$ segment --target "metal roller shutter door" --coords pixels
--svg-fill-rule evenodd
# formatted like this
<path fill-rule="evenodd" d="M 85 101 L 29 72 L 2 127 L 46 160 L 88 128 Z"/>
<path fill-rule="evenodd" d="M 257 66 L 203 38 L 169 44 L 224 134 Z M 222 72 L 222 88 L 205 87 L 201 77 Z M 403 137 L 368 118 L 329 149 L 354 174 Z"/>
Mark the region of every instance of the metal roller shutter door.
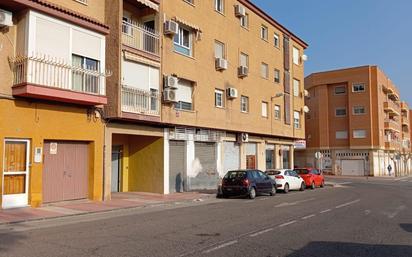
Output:
<path fill-rule="evenodd" d="M 365 174 L 365 169 L 364 160 L 343 160 L 341 161 L 342 175 L 349 176 L 364 176 Z"/>
<path fill-rule="evenodd" d="M 239 145 L 234 142 L 224 142 L 224 146 L 223 144 L 224 150 L 224 169 L 223 173 L 225 174 L 230 170 L 235 170 L 240 168 L 240 149 Z"/>
<path fill-rule="evenodd" d="M 195 159 L 198 159 L 202 168 L 195 178 L 190 178 L 190 189 L 192 190 L 213 189 L 217 189 L 217 184 L 219 180 L 219 175 L 217 172 L 217 159 L 216 144 L 207 142 L 195 142 Z"/>
<path fill-rule="evenodd" d="M 184 187 L 185 183 L 184 183 L 186 175 L 185 170 L 185 141 L 169 141 L 169 189 L 170 193 L 176 192 L 180 192 L 184 191 Z"/>

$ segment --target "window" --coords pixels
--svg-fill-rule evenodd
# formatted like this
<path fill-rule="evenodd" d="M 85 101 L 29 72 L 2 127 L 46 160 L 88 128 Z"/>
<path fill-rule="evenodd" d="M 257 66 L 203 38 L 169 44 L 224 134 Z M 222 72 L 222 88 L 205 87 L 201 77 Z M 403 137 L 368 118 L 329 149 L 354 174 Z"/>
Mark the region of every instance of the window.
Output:
<path fill-rule="evenodd" d="M 362 115 L 366 113 L 365 108 L 364 106 L 354 106 L 353 109 L 353 114 L 356 115 Z"/>
<path fill-rule="evenodd" d="M 247 28 L 249 27 L 249 16 L 247 12 L 244 17 L 243 15 L 240 19 L 240 23 L 242 27 Z"/>
<path fill-rule="evenodd" d="M 355 84 L 353 84 L 352 91 L 355 92 L 364 92 L 365 90 L 365 84 L 359 83 Z"/>
<path fill-rule="evenodd" d="M 366 138 L 366 130 L 353 130 L 353 138 L 357 139 L 362 138 Z"/>
<path fill-rule="evenodd" d="M 293 79 L 293 91 L 294 89 L 293 93 L 295 97 L 298 97 L 300 92 L 300 81 L 295 79 Z"/>
<path fill-rule="evenodd" d="M 262 102 L 262 116 L 264 117 L 268 117 L 268 103 L 266 102 Z"/>
<path fill-rule="evenodd" d="M 298 111 L 294 111 L 294 128 L 299 129 L 300 127 L 300 113 Z"/>
<path fill-rule="evenodd" d="M 158 94 L 158 90 L 156 89 L 150 88 L 150 110 L 153 111 L 158 111 L 158 101 L 159 97 Z"/>
<path fill-rule="evenodd" d="M 262 39 L 267 41 L 268 39 L 268 28 L 266 26 L 262 25 L 261 28 L 261 39 Z"/>
<path fill-rule="evenodd" d="M 248 55 L 243 53 L 240 53 L 240 66 L 248 67 L 249 65 L 248 66 L 249 62 Z"/>
<path fill-rule="evenodd" d="M 92 72 L 88 73 L 83 72 L 85 71 L 81 71 L 74 69 L 72 72 L 72 89 L 76 91 L 92 93 L 100 93 L 100 78 L 98 74 L 100 69 L 99 66 L 99 61 L 89 58 L 77 55 L 72 55 L 72 65 L 77 68 L 79 68 L 90 71 Z"/>
<path fill-rule="evenodd" d="M 218 58 L 225 59 L 225 44 L 221 42 L 217 41 L 215 41 L 215 58 Z"/>
<path fill-rule="evenodd" d="M 262 63 L 261 66 L 261 77 L 267 79 L 269 78 L 269 71 L 268 64 L 264 63 Z"/>
<path fill-rule="evenodd" d="M 346 93 L 346 86 L 335 86 L 334 90 L 334 94 L 337 95 L 347 94 Z"/>
<path fill-rule="evenodd" d="M 336 139 L 347 139 L 348 137 L 348 131 L 336 131 Z"/>
<path fill-rule="evenodd" d="M 223 108 L 224 106 L 224 91 L 219 89 L 215 89 L 215 107 Z"/>
<path fill-rule="evenodd" d="M 248 111 L 249 113 L 249 98 L 246 96 L 241 96 L 241 112 L 247 113 Z"/>
<path fill-rule="evenodd" d="M 86 5 L 88 5 L 88 0 L 75 0 L 76 2 Z"/>
<path fill-rule="evenodd" d="M 193 5 L 194 5 L 194 0 L 184 0 L 184 1 Z"/>
<path fill-rule="evenodd" d="M 293 48 L 293 62 L 294 64 L 299 65 L 300 63 L 300 53 L 298 48 L 294 47 Z"/>
<path fill-rule="evenodd" d="M 215 10 L 220 13 L 224 13 L 224 0 L 215 0 Z"/>
<path fill-rule="evenodd" d="M 274 71 L 274 82 L 276 83 L 280 83 L 280 70 L 276 69 Z"/>
<path fill-rule="evenodd" d="M 281 118 L 281 107 L 279 105 L 275 105 L 274 110 L 274 118 L 278 120 L 282 119 Z"/>
<path fill-rule="evenodd" d="M 131 19 L 129 17 L 123 16 L 122 21 L 123 21 L 122 26 L 122 33 L 132 36 L 133 33 L 132 32 Z"/>
<path fill-rule="evenodd" d="M 177 34 L 175 35 L 174 40 L 174 47 L 175 51 L 188 56 L 192 56 L 192 32 L 187 29 L 183 27 L 179 24 L 179 30 Z"/>
<path fill-rule="evenodd" d="M 280 39 L 279 35 L 275 33 L 274 36 L 274 46 L 278 48 L 280 48 Z"/>
<path fill-rule="evenodd" d="M 180 78 L 178 84 L 178 90 L 176 90 L 176 97 L 178 102 L 175 105 L 175 109 L 180 110 L 193 110 L 193 102 L 192 98 L 193 92 L 193 83 L 190 81 Z"/>
<path fill-rule="evenodd" d="M 335 116 L 338 117 L 342 117 L 346 116 L 347 112 L 346 113 L 346 108 L 344 107 L 338 107 L 340 108 L 336 108 L 335 111 Z"/>

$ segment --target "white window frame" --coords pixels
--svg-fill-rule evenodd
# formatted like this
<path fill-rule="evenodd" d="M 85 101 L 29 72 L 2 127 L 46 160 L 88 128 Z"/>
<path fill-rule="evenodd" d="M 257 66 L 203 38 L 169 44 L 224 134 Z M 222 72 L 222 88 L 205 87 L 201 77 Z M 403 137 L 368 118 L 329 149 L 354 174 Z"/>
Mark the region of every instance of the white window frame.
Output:
<path fill-rule="evenodd" d="M 357 129 L 353 130 L 353 138 L 356 139 L 362 139 L 367 137 L 366 130 L 362 129 Z M 360 135 L 356 133 L 360 133 L 361 131 L 363 134 L 364 135 Z"/>
<path fill-rule="evenodd" d="M 294 78 L 293 81 L 293 93 L 295 97 L 299 97 L 300 91 L 300 81 Z"/>
<path fill-rule="evenodd" d="M 336 108 L 335 109 L 335 117 L 346 117 L 347 115 L 347 108 L 345 107 L 338 107 Z M 343 115 L 339 114 L 338 116 L 338 110 L 345 110 L 345 114 Z"/>
<path fill-rule="evenodd" d="M 354 93 L 358 93 L 365 92 L 366 90 L 366 84 L 364 83 L 353 83 L 352 86 L 352 92 Z M 358 87 L 361 86 L 364 88 L 361 90 L 357 89 L 356 91 L 355 88 Z"/>
<path fill-rule="evenodd" d="M 245 96 L 242 95 L 241 97 L 241 101 L 240 102 L 241 104 L 240 109 L 241 107 L 241 112 L 244 113 L 249 113 L 249 97 Z"/>
<path fill-rule="evenodd" d="M 216 0 L 214 1 L 215 5 L 215 11 L 220 12 L 218 13 L 224 14 L 225 9 L 224 6 L 224 0 Z"/>
<path fill-rule="evenodd" d="M 225 43 L 222 42 L 218 40 L 215 40 L 215 45 L 214 43 L 215 51 L 215 58 L 219 58 L 226 59 L 226 48 Z M 219 45 L 223 48 L 222 49 L 221 57 L 218 57 L 218 53 L 216 51 L 217 47 L 216 49 L 216 46 Z"/>
<path fill-rule="evenodd" d="M 280 83 L 281 77 L 280 70 L 278 69 L 274 69 L 274 82 L 276 83 Z"/>
<path fill-rule="evenodd" d="M 336 131 L 335 134 L 335 138 L 339 140 L 342 139 L 348 139 L 348 132 L 347 130 L 343 130 L 341 131 Z"/>
<path fill-rule="evenodd" d="M 245 13 L 245 16 L 240 17 L 240 23 L 241 27 L 248 29 L 249 27 L 249 14 L 247 13 Z"/>
<path fill-rule="evenodd" d="M 300 65 L 300 52 L 299 48 L 298 48 L 294 46 L 293 47 L 293 63 L 296 65 Z"/>
<path fill-rule="evenodd" d="M 224 99 L 225 93 L 224 95 L 224 90 L 219 89 L 215 89 L 215 107 L 220 108 L 224 108 Z M 220 102 L 219 102 L 218 98 L 220 95 Z"/>
<path fill-rule="evenodd" d="M 189 51 L 189 55 L 186 54 L 174 49 L 174 51 L 180 54 L 192 57 L 193 55 L 193 31 L 188 28 L 184 27 L 182 27 L 179 23 L 179 30 L 177 35 L 178 37 L 178 42 L 175 41 L 175 38 L 173 38 L 174 47 L 175 46 L 177 46 L 188 50 Z M 183 41 L 184 34 L 184 30 L 188 31 L 189 33 L 189 38 L 188 43 L 189 41 L 189 46 L 186 46 L 183 44 L 184 40 Z"/>
<path fill-rule="evenodd" d="M 268 41 L 268 27 L 262 24 L 261 26 L 260 35 L 261 39 L 267 41 Z"/>
<path fill-rule="evenodd" d="M 241 52 L 239 56 L 239 66 L 244 66 L 248 68 L 249 66 L 249 55 L 245 53 Z M 242 60 L 242 56 L 245 56 L 246 58 L 246 66 L 244 65 L 242 65 L 242 61 L 240 60 Z"/>
<path fill-rule="evenodd" d="M 274 118 L 277 120 L 281 120 L 281 106 L 279 105 L 275 105 L 274 108 Z"/>
<path fill-rule="evenodd" d="M 262 101 L 261 108 L 262 106 L 261 110 L 262 108 L 262 117 L 267 118 L 268 116 L 268 102 Z"/>
<path fill-rule="evenodd" d="M 299 111 L 295 111 L 293 112 L 293 116 L 294 128 L 296 129 L 300 129 L 301 127 L 300 120 L 301 120 L 300 116 L 300 112 Z"/>
<path fill-rule="evenodd" d="M 269 77 L 269 65 L 266 63 L 262 62 L 261 65 L 261 77 L 265 79 L 268 79 Z"/>
<path fill-rule="evenodd" d="M 274 41 L 274 45 L 276 48 L 280 48 L 280 38 L 279 34 L 275 33 L 274 34 L 274 38 L 273 36 Z"/>
<path fill-rule="evenodd" d="M 353 115 L 364 115 L 366 114 L 366 110 L 365 106 L 353 106 Z M 356 111 L 358 109 L 363 109 L 363 111 L 364 112 L 360 113 Z"/>

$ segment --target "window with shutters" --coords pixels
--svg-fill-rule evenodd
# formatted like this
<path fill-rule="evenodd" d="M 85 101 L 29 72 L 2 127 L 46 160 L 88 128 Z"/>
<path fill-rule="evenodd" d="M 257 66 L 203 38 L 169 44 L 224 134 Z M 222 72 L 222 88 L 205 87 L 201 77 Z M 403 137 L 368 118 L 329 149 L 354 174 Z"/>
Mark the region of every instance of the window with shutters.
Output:
<path fill-rule="evenodd" d="M 190 29 L 186 28 L 180 24 L 179 23 L 179 28 L 178 32 L 174 37 L 174 50 L 179 53 L 184 55 L 191 56 L 192 56 L 193 52 L 192 39 L 192 32 Z"/>
<path fill-rule="evenodd" d="M 242 27 L 247 29 L 249 26 L 249 15 L 247 12 L 244 17 L 243 15 L 240 19 L 240 24 Z"/>
<path fill-rule="evenodd" d="M 334 94 L 337 95 L 342 95 L 346 94 L 346 86 L 342 85 L 344 86 L 335 86 L 334 90 Z"/>
<path fill-rule="evenodd" d="M 280 48 L 280 38 L 278 34 L 276 33 L 274 33 L 274 45 L 276 48 Z"/>
<path fill-rule="evenodd" d="M 262 107 L 261 105 L 262 111 L 261 109 L 262 113 L 262 117 L 263 117 L 267 118 L 268 116 L 268 103 L 266 102 L 262 102 Z"/>
<path fill-rule="evenodd" d="M 262 62 L 261 65 L 261 77 L 267 79 L 269 78 L 269 69 L 268 64 Z"/>
<path fill-rule="evenodd" d="M 336 139 L 347 139 L 348 137 L 348 131 L 336 131 Z"/>
<path fill-rule="evenodd" d="M 240 53 L 240 66 L 249 67 L 249 57 L 248 55 L 244 53 Z"/>
<path fill-rule="evenodd" d="M 178 84 L 178 90 L 176 90 L 176 94 L 177 102 L 175 105 L 175 109 L 180 110 L 186 110 L 190 111 L 193 110 L 193 98 L 192 100 L 193 94 L 193 82 L 186 80 L 180 78 Z"/>
<path fill-rule="evenodd" d="M 215 58 L 217 58 L 226 59 L 225 48 L 225 44 L 219 41 L 215 41 Z"/>
<path fill-rule="evenodd" d="M 280 70 L 276 69 L 274 71 L 274 82 L 276 83 L 280 83 Z"/>
<path fill-rule="evenodd" d="M 249 98 L 246 96 L 241 96 L 241 112 L 246 113 L 250 112 L 249 111 Z"/>
<path fill-rule="evenodd" d="M 364 106 L 354 106 L 353 109 L 353 114 L 356 115 L 364 115 L 366 113 L 365 108 Z"/>
<path fill-rule="evenodd" d="M 339 107 L 335 109 L 335 116 L 338 117 L 345 117 L 347 114 L 346 107 Z"/>
<path fill-rule="evenodd" d="M 264 25 L 262 25 L 261 28 L 261 39 L 265 40 L 266 42 L 268 39 L 268 27 Z"/>
<path fill-rule="evenodd" d="M 352 92 L 364 92 L 365 90 L 365 84 L 363 83 L 354 83 L 352 86 Z"/>
<path fill-rule="evenodd" d="M 224 108 L 224 91 L 219 89 L 215 89 L 215 107 L 222 108 Z"/>
<path fill-rule="evenodd" d="M 294 47 L 293 48 L 293 62 L 294 64 L 299 65 L 300 63 L 300 53 L 298 48 Z"/>
<path fill-rule="evenodd" d="M 215 10 L 218 12 L 223 14 L 224 12 L 224 0 L 215 0 Z"/>
<path fill-rule="evenodd" d="M 296 79 L 293 79 L 293 93 L 295 97 L 298 97 L 300 93 L 300 81 Z"/>
<path fill-rule="evenodd" d="M 366 130 L 353 130 L 353 138 L 358 139 L 366 138 Z"/>
<path fill-rule="evenodd" d="M 301 127 L 300 120 L 300 112 L 296 111 L 294 111 L 294 128 L 299 129 Z"/>

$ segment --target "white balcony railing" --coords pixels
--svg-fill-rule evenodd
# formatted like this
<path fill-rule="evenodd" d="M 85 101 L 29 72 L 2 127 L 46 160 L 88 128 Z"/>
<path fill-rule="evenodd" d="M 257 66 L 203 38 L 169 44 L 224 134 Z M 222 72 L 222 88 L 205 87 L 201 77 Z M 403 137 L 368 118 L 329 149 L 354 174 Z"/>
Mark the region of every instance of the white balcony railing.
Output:
<path fill-rule="evenodd" d="M 135 22 L 129 22 L 123 21 L 122 26 L 122 43 L 130 47 L 159 56 L 160 42 L 160 38 L 159 34 L 155 31 L 147 27 L 142 24 Z"/>
<path fill-rule="evenodd" d="M 147 91 L 124 85 L 122 85 L 122 111 L 141 114 L 159 116 L 160 114 L 160 95 L 157 90 Z"/>
<path fill-rule="evenodd" d="M 38 55 L 34 56 L 20 56 L 10 59 L 14 76 L 13 79 L 13 85 L 18 85 L 27 83 L 37 85 L 79 92 L 84 93 L 100 95 L 105 95 L 105 77 L 110 75 L 109 72 L 104 73 L 91 69 L 76 67 L 68 64 L 63 61 L 44 55 Z"/>

